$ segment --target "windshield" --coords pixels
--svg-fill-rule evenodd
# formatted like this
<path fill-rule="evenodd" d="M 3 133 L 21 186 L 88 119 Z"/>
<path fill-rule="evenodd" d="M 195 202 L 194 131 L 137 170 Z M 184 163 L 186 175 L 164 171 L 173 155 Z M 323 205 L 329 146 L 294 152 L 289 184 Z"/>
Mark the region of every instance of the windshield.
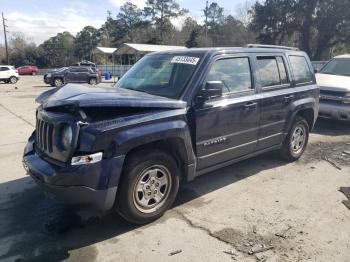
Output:
<path fill-rule="evenodd" d="M 341 75 L 346 76 L 350 76 L 350 59 L 345 59 L 341 58 L 343 59 L 334 59 L 332 60 L 323 67 L 320 71 L 320 73 L 326 74 Z"/>
<path fill-rule="evenodd" d="M 200 56 L 160 55 L 150 55 L 143 58 L 134 65 L 117 83 L 115 87 L 134 90 L 165 97 L 172 98 L 179 98 L 182 92 L 193 73 L 200 59 Z"/>

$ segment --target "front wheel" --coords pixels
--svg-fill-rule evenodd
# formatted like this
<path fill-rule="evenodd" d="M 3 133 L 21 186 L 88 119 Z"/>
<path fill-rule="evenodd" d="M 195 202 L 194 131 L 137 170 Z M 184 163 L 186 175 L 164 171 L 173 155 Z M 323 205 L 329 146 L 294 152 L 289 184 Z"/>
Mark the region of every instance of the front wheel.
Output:
<path fill-rule="evenodd" d="M 303 117 L 297 116 L 294 122 L 292 127 L 289 132 L 284 142 L 283 143 L 280 153 L 281 157 L 289 161 L 294 161 L 299 159 L 305 150 L 307 146 L 309 135 L 309 126 L 307 122 Z"/>
<path fill-rule="evenodd" d="M 165 211 L 170 208 L 174 201 L 178 191 L 179 185 L 179 171 L 175 160 L 168 154 L 159 150 L 143 150 L 129 157 L 126 161 L 125 167 L 123 171 L 122 178 L 118 191 L 116 202 L 117 211 L 129 222 L 137 224 L 143 224 L 148 223 L 162 216 Z"/>
<path fill-rule="evenodd" d="M 13 76 L 11 78 L 10 76 L 9 82 L 12 84 L 16 84 L 18 80 L 17 77 Z"/>
<path fill-rule="evenodd" d="M 63 82 L 61 78 L 58 78 L 54 79 L 54 85 L 57 87 L 61 87 L 63 84 Z"/>

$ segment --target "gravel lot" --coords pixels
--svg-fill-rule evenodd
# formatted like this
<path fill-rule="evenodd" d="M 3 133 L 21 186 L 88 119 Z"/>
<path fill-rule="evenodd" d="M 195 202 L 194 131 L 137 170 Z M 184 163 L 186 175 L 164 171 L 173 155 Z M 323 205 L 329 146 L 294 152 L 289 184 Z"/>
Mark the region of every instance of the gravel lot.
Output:
<path fill-rule="evenodd" d="M 320 120 L 310 138 L 310 143 L 306 153 L 297 163 L 286 163 L 279 160 L 275 153 L 271 153 L 245 161 L 203 176 L 188 184 L 182 186 L 175 206 L 165 214 L 163 218 L 151 224 L 139 227 L 129 225 L 116 214 L 109 214 L 99 219 L 91 219 L 80 222 L 71 210 L 45 198 L 43 194 L 26 174 L 21 164 L 22 152 L 27 139 L 33 130 L 35 123 L 35 97 L 50 87 L 43 83 L 41 76 L 29 77 L 22 77 L 16 85 L 0 84 L 0 253 L 0 261 L 126 261 L 265 261 L 316 261 L 350 261 L 350 211 L 341 202 L 347 198 L 338 190 L 340 186 L 350 187 L 350 156 L 342 152 L 350 150 L 350 124 Z M 66 229 L 63 233 L 46 232 L 55 228 L 50 227 L 52 221 Z M 269 250 L 255 254 L 248 254 L 262 245 Z"/>

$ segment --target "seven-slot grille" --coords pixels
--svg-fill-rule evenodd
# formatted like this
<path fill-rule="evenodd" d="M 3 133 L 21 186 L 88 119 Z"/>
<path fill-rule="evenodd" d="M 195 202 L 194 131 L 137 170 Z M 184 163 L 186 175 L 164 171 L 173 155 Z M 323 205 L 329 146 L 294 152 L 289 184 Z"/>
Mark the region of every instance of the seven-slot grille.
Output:
<path fill-rule="evenodd" d="M 47 151 L 51 153 L 52 151 L 53 133 L 54 125 L 44 121 L 41 119 L 37 119 L 36 126 L 36 146 L 42 151 Z"/>

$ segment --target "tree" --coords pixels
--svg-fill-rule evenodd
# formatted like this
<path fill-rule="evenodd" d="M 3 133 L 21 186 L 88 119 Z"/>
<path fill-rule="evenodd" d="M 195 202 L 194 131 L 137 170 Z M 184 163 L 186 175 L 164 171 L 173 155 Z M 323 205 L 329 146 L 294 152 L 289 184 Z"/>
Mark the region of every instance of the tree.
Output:
<path fill-rule="evenodd" d="M 190 48 L 195 47 L 199 47 L 198 39 L 199 35 L 199 31 L 200 31 L 198 27 L 197 27 L 192 30 L 188 39 L 186 42 L 186 47 Z"/>
<path fill-rule="evenodd" d="M 121 5 L 120 11 L 117 16 L 118 22 L 123 26 L 121 27 L 125 30 L 125 34 L 129 41 L 133 42 L 134 38 L 134 34 L 133 33 L 138 27 L 142 25 L 142 16 L 143 14 L 141 9 L 137 8 L 137 6 L 129 2 L 126 2 L 122 7 Z"/>
<path fill-rule="evenodd" d="M 204 10 L 205 14 L 208 18 L 208 25 L 209 27 L 219 25 L 217 24 L 222 24 L 224 21 L 224 8 L 220 7 L 216 2 L 212 2 L 209 6 L 209 7 Z"/>
<path fill-rule="evenodd" d="M 258 40 L 263 43 L 272 44 L 288 44 L 293 45 L 294 43 L 309 54 L 312 59 L 323 59 L 328 58 L 329 50 L 336 45 L 347 40 L 349 36 L 350 20 L 349 0 L 331 0 L 327 1 L 319 0 L 267 0 L 263 3 L 257 2 L 251 11 L 253 18 L 251 23 L 251 27 L 258 35 Z"/>
<path fill-rule="evenodd" d="M 207 37 L 211 38 L 210 39 L 206 39 L 207 41 L 207 45 L 211 45 L 216 46 L 220 40 L 218 39 L 222 37 L 222 26 L 224 22 L 225 18 L 224 13 L 224 9 L 217 4 L 216 2 L 213 2 L 203 10 L 205 18 L 205 24 Z"/>
<path fill-rule="evenodd" d="M 163 42 L 164 34 L 171 30 L 171 19 L 176 18 L 185 14 L 188 10 L 181 9 L 177 3 L 173 0 L 147 0 L 146 5 L 144 9 L 144 13 L 145 17 L 149 18 L 151 23 L 156 26 L 158 33 L 160 42 Z"/>
<path fill-rule="evenodd" d="M 74 52 L 75 56 L 79 58 L 81 60 L 93 60 L 93 51 L 97 46 L 99 42 L 99 37 L 98 30 L 91 26 L 85 26 L 81 31 L 77 33 L 77 35 L 75 39 L 75 48 Z"/>
<path fill-rule="evenodd" d="M 74 59 L 75 37 L 68 32 L 64 32 L 62 33 L 58 33 L 56 36 L 52 37 L 45 41 L 39 46 L 37 51 L 38 53 L 37 65 L 41 67 L 60 67 L 70 65 L 74 62 L 75 58 Z"/>

